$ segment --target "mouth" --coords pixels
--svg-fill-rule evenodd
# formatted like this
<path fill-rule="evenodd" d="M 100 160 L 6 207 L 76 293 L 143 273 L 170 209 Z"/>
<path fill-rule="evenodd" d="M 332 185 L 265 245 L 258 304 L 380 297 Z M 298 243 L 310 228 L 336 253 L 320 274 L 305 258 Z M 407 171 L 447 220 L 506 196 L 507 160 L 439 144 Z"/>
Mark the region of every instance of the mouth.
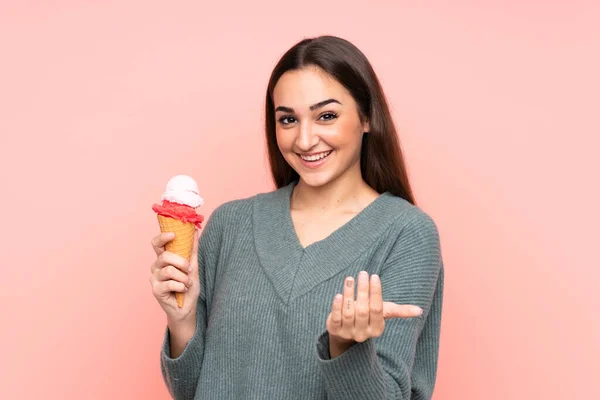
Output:
<path fill-rule="evenodd" d="M 322 165 L 329 157 L 334 150 L 330 150 L 328 151 L 319 153 L 314 155 L 308 156 L 304 156 L 297 154 L 303 165 L 309 168 L 315 168 Z"/>

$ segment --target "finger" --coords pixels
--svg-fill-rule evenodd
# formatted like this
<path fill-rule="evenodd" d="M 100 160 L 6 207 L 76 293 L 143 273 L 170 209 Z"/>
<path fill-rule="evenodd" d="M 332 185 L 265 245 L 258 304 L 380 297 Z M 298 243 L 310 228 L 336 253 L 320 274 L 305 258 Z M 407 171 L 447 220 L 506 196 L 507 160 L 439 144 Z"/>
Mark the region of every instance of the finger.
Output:
<path fill-rule="evenodd" d="M 166 243 L 170 242 L 174 238 L 175 234 L 172 232 L 163 232 L 158 235 L 152 238 L 151 243 L 152 247 L 156 254 L 158 256 L 164 252 Z"/>
<path fill-rule="evenodd" d="M 337 294 L 334 298 L 332 306 L 332 310 L 330 314 L 330 320 L 332 327 L 337 330 L 341 328 L 342 322 L 343 294 Z"/>
<path fill-rule="evenodd" d="M 398 304 L 390 302 L 383 302 L 383 316 L 385 319 L 394 318 L 411 318 L 421 316 L 423 311 L 420 307 L 414 305 Z"/>
<path fill-rule="evenodd" d="M 361 271 L 358 278 L 356 302 L 355 305 L 355 318 L 354 325 L 355 327 L 356 341 L 361 342 L 367 338 L 367 330 L 369 323 L 369 315 L 370 311 L 369 306 L 369 277 L 367 272 Z"/>
<path fill-rule="evenodd" d="M 164 296 L 171 292 L 185 292 L 189 289 L 183 283 L 172 280 L 164 281 L 156 282 L 154 288 L 155 295 L 160 296 Z"/>
<path fill-rule="evenodd" d="M 369 328 L 371 333 L 375 338 L 382 334 L 385 324 L 383 316 L 383 308 L 382 291 L 380 279 L 378 275 L 372 275 L 370 279 L 370 293 L 369 306 L 370 310 L 369 317 Z"/>
<path fill-rule="evenodd" d="M 354 327 L 354 279 L 351 277 L 347 277 L 345 281 L 343 293 L 343 299 L 342 322 L 342 327 L 347 327 L 351 329 Z"/>
<path fill-rule="evenodd" d="M 192 280 L 188 275 L 172 265 L 168 265 L 160 269 L 157 274 L 157 281 L 165 281 L 174 280 L 182 283 L 189 287 L 193 285 Z"/>
<path fill-rule="evenodd" d="M 168 265 L 172 265 L 187 274 L 190 270 L 191 265 L 190 261 L 177 254 L 167 251 L 166 251 L 159 255 L 155 263 L 155 268 L 160 269 Z"/>

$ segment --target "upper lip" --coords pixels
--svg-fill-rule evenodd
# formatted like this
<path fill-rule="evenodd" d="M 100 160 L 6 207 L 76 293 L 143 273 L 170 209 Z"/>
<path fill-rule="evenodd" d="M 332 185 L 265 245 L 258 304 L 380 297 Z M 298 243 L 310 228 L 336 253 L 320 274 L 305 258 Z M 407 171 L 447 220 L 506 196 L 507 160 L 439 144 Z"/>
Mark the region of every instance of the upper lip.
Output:
<path fill-rule="evenodd" d="M 333 150 L 326 150 L 322 151 L 307 153 L 296 153 L 302 156 L 310 156 L 325 153 L 332 151 Z"/>

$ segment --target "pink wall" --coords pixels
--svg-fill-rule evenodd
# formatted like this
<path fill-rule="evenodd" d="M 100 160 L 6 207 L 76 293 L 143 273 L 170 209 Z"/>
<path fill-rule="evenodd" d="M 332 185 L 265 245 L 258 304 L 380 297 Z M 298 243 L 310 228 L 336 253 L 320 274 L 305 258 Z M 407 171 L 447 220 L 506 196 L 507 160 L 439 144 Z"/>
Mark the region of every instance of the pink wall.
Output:
<path fill-rule="evenodd" d="M 207 217 L 220 203 L 270 189 L 261 130 L 263 94 L 270 70 L 282 52 L 302 37 L 328 33 L 348 38 L 366 52 L 383 82 L 399 127 L 419 202 L 439 223 L 447 272 L 439 372 L 434 399 L 586 399 L 599 397 L 597 362 L 600 356 L 598 244 L 600 97 L 600 5 L 595 1 L 525 2 L 495 0 L 483 2 L 364 1 L 240 2 L 234 6 L 221 1 L 207 7 L 198 1 L 72 1 L 32 2 L 3 1 L 0 5 L 0 169 L 3 217 L 2 242 L 0 399 L 168 399 L 159 370 L 159 349 L 165 321 L 147 282 L 153 255 L 148 241 L 159 229 L 150 205 L 157 200 L 169 176 L 188 172 L 200 181 Z"/>

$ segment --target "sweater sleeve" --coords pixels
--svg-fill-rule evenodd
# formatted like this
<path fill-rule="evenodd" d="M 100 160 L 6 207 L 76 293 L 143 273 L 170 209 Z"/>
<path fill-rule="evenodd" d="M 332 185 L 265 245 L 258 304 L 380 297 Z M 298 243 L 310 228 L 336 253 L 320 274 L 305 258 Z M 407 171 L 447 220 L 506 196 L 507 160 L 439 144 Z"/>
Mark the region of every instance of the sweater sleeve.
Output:
<path fill-rule="evenodd" d="M 198 300 L 196 316 L 196 331 L 182 353 L 176 358 L 171 358 L 170 347 L 170 333 L 167 326 L 164 335 L 160 358 L 162 375 L 169 392 L 175 400 L 185 400 L 194 398 L 201 370 L 204 353 L 205 334 L 207 326 L 209 313 L 207 305 L 212 291 L 212 283 L 218 259 L 221 237 L 219 218 L 220 209 L 216 208 L 200 235 L 198 246 L 198 259 L 200 287 L 200 295 Z"/>
<path fill-rule="evenodd" d="M 374 338 L 355 344 L 338 357 L 330 360 L 329 347 L 329 336 L 326 330 L 317 339 L 317 355 L 329 400 L 342 399 L 398 399 L 431 399 L 436 377 L 443 285 L 443 267 L 438 230 L 433 220 L 421 210 L 411 217 L 400 233 L 380 273 L 384 300 L 400 304 L 412 304 L 420 306 L 424 312 L 420 317 L 406 319 L 398 318 L 386 320 L 383 334 L 378 338 Z"/>

